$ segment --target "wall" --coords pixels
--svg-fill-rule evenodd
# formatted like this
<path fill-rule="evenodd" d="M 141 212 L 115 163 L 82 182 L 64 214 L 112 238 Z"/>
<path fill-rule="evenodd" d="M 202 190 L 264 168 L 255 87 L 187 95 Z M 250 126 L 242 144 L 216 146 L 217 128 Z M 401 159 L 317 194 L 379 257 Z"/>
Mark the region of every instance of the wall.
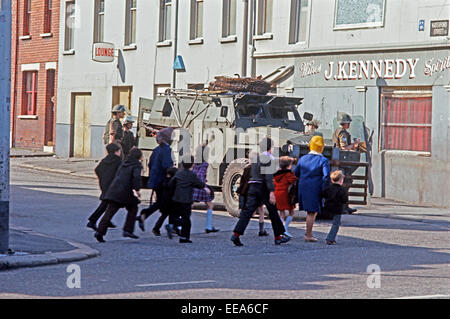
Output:
<path fill-rule="evenodd" d="M 58 65 L 59 15 L 59 1 L 53 1 L 53 9 L 51 30 L 51 34 L 44 34 L 43 28 L 44 22 L 44 1 L 32 1 L 30 31 L 30 37 L 23 37 L 23 6 L 24 0 L 12 1 L 13 16 L 12 35 L 11 40 L 12 44 L 11 79 L 12 83 L 11 88 L 12 106 L 11 118 L 12 128 L 12 140 L 13 146 L 17 147 L 35 149 L 41 149 L 45 144 L 45 139 L 47 95 L 47 70 L 49 66 L 46 62 L 51 62 L 51 68 L 58 72 Z M 38 82 L 37 87 L 38 91 L 36 105 L 36 116 L 32 118 L 20 118 L 22 106 L 23 94 L 23 78 L 22 65 L 33 64 L 38 63 Z M 54 90 L 55 94 L 55 110 L 57 102 L 56 98 L 57 84 L 56 74 L 55 76 Z M 54 118 L 49 124 L 54 126 Z"/>

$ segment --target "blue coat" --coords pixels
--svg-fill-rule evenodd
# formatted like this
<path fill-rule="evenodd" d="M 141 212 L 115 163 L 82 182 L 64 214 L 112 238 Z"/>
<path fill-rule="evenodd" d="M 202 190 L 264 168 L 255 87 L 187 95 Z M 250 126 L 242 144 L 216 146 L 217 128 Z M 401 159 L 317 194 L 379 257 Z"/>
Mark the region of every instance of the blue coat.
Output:
<path fill-rule="evenodd" d="M 301 157 L 294 171 L 296 176 L 299 178 L 298 194 L 299 200 L 299 209 L 309 212 L 321 212 L 322 192 L 330 184 L 330 168 L 328 160 L 322 155 L 312 154 L 311 153 Z"/>
<path fill-rule="evenodd" d="M 169 145 L 165 143 L 161 143 L 159 146 L 154 149 L 151 155 L 148 166 L 149 166 L 149 172 L 150 176 L 148 182 L 148 188 L 154 189 L 161 185 L 164 180 L 168 168 L 173 167 L 172 151 Z"/>

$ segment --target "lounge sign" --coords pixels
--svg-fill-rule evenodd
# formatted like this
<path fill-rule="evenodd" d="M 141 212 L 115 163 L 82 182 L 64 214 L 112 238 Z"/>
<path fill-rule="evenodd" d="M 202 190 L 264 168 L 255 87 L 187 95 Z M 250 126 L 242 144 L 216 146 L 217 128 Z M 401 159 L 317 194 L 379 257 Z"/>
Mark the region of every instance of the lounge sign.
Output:
<path fill-rule="evenodd" d="M 93 61 L 105 63 L 112 62 L 114 61 L 114 57 L 115 49 L 114 44 L 110 43 L 95 43 L 93 44 L 93 48 L 92 57 Z"/>

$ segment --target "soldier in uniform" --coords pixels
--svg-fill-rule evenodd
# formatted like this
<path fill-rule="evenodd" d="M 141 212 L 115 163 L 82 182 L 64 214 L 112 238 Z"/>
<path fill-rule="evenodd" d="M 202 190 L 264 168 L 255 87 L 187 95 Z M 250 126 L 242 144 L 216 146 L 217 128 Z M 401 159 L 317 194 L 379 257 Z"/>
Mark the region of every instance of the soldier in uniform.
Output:
<path fill-rule="evenodd" d="M 323 137 L 323 134 L 320 132 L 315 131 L 319 128 L 320 123 L 321 122 L 316 119 L 313 119 L 307 123 L 308 129 L 307 133 L 305 134 L 312 136 L 318 135 Z"/>
<path fill-rule="evenodd" d="M 105 126 L 105 130 L 103 136 L 105 145 L 109 144 L 113 142 L 119 144 L 116 140 L 120 140 L 122 138 L 123 134 L 122 124 L 119 120 L 125 116 L 125 106 L 117 104 L 113 108 L 111 112 L 112 116 L 107 122 Z"/>
<path fill-rule="evenodd" d="M 338 116 L 338 122 L 340 126 L 334 133 L 332 138 L 333 142 L 333 147 L 338 148 L 341 150 L 350 151 L 357 151 L 359 142 L 357 139 L 353 144 L 352 142 L 350 133 L 347 130 L 349 129 L 352 119 L 350 115 L 346 113 L 340 113 Z M 344 171 L 345 176 L 343 185 L 347 192 L 350 187 L 352 183 L 351 173 L 352 173 L 349 169 L 345 167 L 341 169 Z M 351 208 L 347 205 L 344 211 L 349 214 L 353 213 L 358 210 Z"/>
<path fill-rule="evenodd" d="M 123 126 L 123 135 L 122 142 L 121 142 L 123 154 L 125 158 L 127 157 L 131 149 L 136 146 L 136 139 L 132 131 L 131 130 L 133 126 L 134 120 L 134 118 L 130 116 L 127 116 L 124 121 Z"/>

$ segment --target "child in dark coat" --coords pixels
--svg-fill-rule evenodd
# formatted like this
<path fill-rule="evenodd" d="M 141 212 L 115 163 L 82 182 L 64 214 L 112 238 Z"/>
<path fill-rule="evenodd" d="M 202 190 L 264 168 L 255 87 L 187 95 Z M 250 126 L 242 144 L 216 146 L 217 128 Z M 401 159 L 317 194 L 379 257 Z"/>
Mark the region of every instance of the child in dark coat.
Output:
<path fill-rule="evenodd" d="M 177 224 L 173 221 L 174 209 L 173 204 L 172 197 L 174 193 L 174 189 L 169 185 L 170 180 L 174 177 L 177 171 L 177 167 L 172 167 L 167 169 L 167 173 L 162 183 L 162 187 L 161 204 L 159 209 L 161 214 L 154 226 L 153 230 L 159 232 L 162 225 L 167 217 L 169 217 L 169 224 Z M 172 238 L 172 233 L 168 234 L 169 238 Z"/>
<path fill-rule="evenodd" d="M 104 197 L 110 185 L 113 180 L 120 165 L 122 161 L 121 158 L 121 149 L 117 144 L 111 143 L 106 146 L 106 150 L 108 154 L 105 158 L 104 157 L 94 170 L 98 178 L 101 191 L 100 198 L 101 202 L 97 209 L 92 214 L 88 219 L 87 227 L 91 228 L 96 231 L 97 229 L 96 225 L 98 220 L 106 210 L 108 204 Z M 114 226 L 110 221 L 108 227 L 115 228 L 115 224 Z"/>
<path fill-rule="evenodd" d="M 138 206 L 140 202 L 141 175 L 142 167 L 141 163 L 142 157 L 142 151 L 138 148 L 132 148 L 126 160 L 122 162 L 113 181 L 110 186 L 104 198 L 108 202 L 108 206 L 104 215 L 99 224 L 98 230 L 95 234 L 95 238 L 100 242 L 104 242 L 103 236 L 105 236 L 107 231 L 107 226 L 116 212 L 124 206 L 127 210 L 127 215 L 123 230 L 123 236 L 138 239 L 138 238 L 134 233 L 134 228 Z"/>
<path fill-rule="evenodd" d="M 330 174 L 331 181 L 332 183 L 324 190 L 323 195 L 325 199 L 323 210 L 324 213 L 328 214 L 333 216 L 333 223 L 328 235 L 325 242 L 329 245 L 337 244 L 335 240 L 341 223 L 341 217 L 348 202 L 348 194 L 346 190 L 342 185 L 344 181 L 344 175 L 342 171 L 338 170 L 334 171 Z"/>
<path fill-rule="evenodd" d="M 193 156 L 184 156 L 181 163 L 182 168 L 178 170 L 169 183 L 169 187 L 174 187 L 174 194 L 172 198 L 174 205 L 174 210 L 177 216 L 181 218 L 181 234 L 179 242 L 182 243 L 193 243 L 190 239 L 191 222 L 190 218 L 191 214 L 191 206 L 193 203 L 193 189 L 196 188 L 205 189 L 206 194 L 210 194 L 210 191 L 206 184 L 197 177 L 195 173 L 192 172 L 194 160 Z M 174 224 L 169 224 L 168 230 L 169 234 L 173 228 Z"/>

